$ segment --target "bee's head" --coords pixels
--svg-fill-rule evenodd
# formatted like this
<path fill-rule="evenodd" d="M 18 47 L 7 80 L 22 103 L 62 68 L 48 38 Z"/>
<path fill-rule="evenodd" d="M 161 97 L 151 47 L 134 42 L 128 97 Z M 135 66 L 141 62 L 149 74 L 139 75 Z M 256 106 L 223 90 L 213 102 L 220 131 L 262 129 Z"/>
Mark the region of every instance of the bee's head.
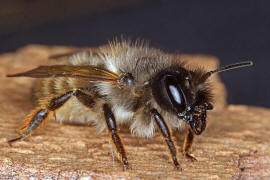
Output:
<path fill-rule="evenodd" d="M 191 71 L 187 70 L 180 66 L 176 66 L 170 67 L 158 73 L 154 78 L 152 82 L 152 92 L 155 99 L 160 106 L 162 108 L 175 114 L 179 118 L 183 120 L 189 124 L 194 133 L 198 135 L 202 133 L 205 129 L 206 125 L 206 111 L 213 109 L 211 102 L 212 97 L 207 80 L 209 76 L 214 73 L 236 68 L 246 66 L 252 65 L 252 62 L 244 62 L 227 66 L 213 71 L 205 72 L 201 70 Z"/>

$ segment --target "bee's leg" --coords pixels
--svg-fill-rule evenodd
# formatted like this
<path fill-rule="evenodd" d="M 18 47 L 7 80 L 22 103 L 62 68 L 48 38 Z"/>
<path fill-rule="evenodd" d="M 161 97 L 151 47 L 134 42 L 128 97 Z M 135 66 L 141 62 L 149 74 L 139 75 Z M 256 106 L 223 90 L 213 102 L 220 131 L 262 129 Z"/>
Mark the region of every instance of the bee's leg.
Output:
<path fill-rule="evenodd" d="M 48 119 L 49 119 L 49 114 L 48 110 L 39 108 L 30 113 L 30 114 L 27 118 L 25 122 L 25 124 L 22 128 L 22 135 L 14 139 L 8 141 L 8 143 L 12 143 L 19 140 L 23 139 L 29 135 Z"/>
<path fill-rule="evenodd" d="M 197 159 L 190 154 L 189 153 L 190 150 L 194 139 L 194 134 L 191 129 L 188 129 L 184 142 L 182 151 L 184 156 L 185 157 L 193 161 L 197 161 Z"/>
<path fill-rule="evenodd" d="M 76 94 L 76 93 L 77 90 L 67 92 L 64 94 L 53 98 L 46 104 L 48 105 L 41 106 L 44 108 L 38 108 L 31 113 L 30 114 L 27 118 L 24 125 L 22 129 L 22 134 L 21 136 L 16 138 L 9 141 L 7 142 L 11 143 L 23 139 L 32 133 L 33 131 L 38 129 L 45 121 L 49 119 L 50 116 L 54 113 L 56 109 L 60 108 L 72 95 Z"/>
<path fill-rule="evenodd" d="M 112 143 L 114 147 L 115 151 L 116 149 L 117 154 L 124 165 L 124 170 L 128 169 L 129 167 L 128 162 L 124 148 L 120 138 L 118 134 L 117 135 L 117 131 L 116 122 L 113 113 L 110 108 L 108 104 L 104 104 L 103 107 L 103 109 L 107 125 L 108 128 L 111 133 L 111 137 Z"/>
<path fill-rule="evenodd" d="M 172 140 L 171 135 L 171 131 L 166 123 L 162 117 L 158 112 L 156 109 L 152 109 L 151 112 L 153 115 L 155 119 L 157 124 L 161 131 L 163 136 L 164 137 L 167 144 L 169 148 L 172 158 L 174 164 L 176 168 L 176 169 L 181 170 L 180 164 L 178 162 L 177 157 L 177 153 L 174 142 Z"/>
<path fill-rule="evenodd" d="M 31 134 L 34 130 L 37 130 L 40 126 L 42 123 L 43 125 L 46 120 L 48 120 L 53 113 L 56 119 L 55 109 L 56 110 L 62 106 L 65 102 L 69 100 L 71 96 L 74 96 L 87 107 L 91 107 L 92 106 L 94 102 L 90 96 L 84 93 L 80 90 L 72 90 L 74 91 L 69 91 L 59 96 L 53 98 L 43 107 L 45 108 L 38 108 L 35 110 L 28 116 L 22 129 L 23 132 L 21 136 L 16 138 L 9 141 L 7 142 L 11 143 L 23 139 L 27 136 Z"/>
<path fill-rule="evenodd" d="M 76 90 L 75 94 L 74 92 L 74 97 L 75 95 L 77 99 L 84 105 L 89 108 L 92 108 L 95 104 L 94 100 L 92 99 L 94 98 L 80 90 Z"/>

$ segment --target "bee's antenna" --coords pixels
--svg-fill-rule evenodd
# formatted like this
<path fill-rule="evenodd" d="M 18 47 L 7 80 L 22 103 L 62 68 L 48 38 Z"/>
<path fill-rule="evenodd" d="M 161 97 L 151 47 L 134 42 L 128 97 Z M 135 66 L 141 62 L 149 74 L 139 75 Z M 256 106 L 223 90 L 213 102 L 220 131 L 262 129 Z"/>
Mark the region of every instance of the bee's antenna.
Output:
<path fill-rule="evenodd" d="M 232 64 L 219 68 L 215 70 L 211 71 L 208 72 L 203 75 L 202 79 L 205 80 L 211 76 L 212 74 L 221 72 L 234 69 L 239 68 L 251 66 L 253 65 L 253 62 L 251 61 L 243 61 L 245 62 L 241 62 Z"/>

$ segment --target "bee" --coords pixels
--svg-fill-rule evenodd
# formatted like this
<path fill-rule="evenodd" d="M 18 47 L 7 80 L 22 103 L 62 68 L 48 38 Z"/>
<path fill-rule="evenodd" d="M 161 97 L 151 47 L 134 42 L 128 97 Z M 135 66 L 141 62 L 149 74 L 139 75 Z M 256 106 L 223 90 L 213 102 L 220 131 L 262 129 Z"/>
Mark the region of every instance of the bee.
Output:
<path fill-rule="evenodd" d="M 108 130 L 114 150 L 118 158 L 122 163 L 124 169 L 129 169 L 129 165 L 127 155 L 118 132 L 118 126 L 127 124 L 131 133 L 141 137 L 152 137 L 155 131 L 159 129 L 168 147 L 175 168 L 181 170 L 177 157 L 177 151 L 171 135 L 173 131 L 187 130 L 182 150 L 184 157 L 193 160 L 197 159 L 190 154 L 190 151 L 195 135 L 199 135 L 206 129 L 206 123 L 207 111 L 213 109 L 212 101 L 213 97 L 208 79 L 212 74 L 237 68 L 251 66 L 253 63 L 249 61 L 233 64 L 207 72 L 201 68 L 193 70 L 189 68 L 174 54 L 169 54 L 157 49 L 151 47 L 147 44 L 138 42 L 132 43 L 129 41 L 115 41 L 106 46 L 98 47 L 98 51 L 86 50 L 67 55 L 68 57 L 66 62 L 60 65 L 44 66 L 40 66 L 34 69 L 21 73 L 6 75 L 9 77 L 22 77 L 41 78 L 36 82 L 34 95 L 37 100 L 37 107 L 28 115 L 22 128 L 22 132 L 20 136 L 7 142 L 12 143 L 25 138 L 37 130 L 47 121 L 54 118 L 61 123 L 94 124 L 100 132 L 106 129 Z"/>

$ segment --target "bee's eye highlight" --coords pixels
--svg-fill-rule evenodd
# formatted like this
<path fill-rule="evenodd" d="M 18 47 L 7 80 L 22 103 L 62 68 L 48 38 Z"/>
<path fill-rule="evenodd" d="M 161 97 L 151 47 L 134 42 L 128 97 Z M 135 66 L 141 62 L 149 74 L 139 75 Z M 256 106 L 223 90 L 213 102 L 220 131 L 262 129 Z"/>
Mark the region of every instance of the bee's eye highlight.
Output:
<path fill-rule="evenodd" d="M 176 112 L 179 113 L 185 110 L 186 102 L 185 104 L 185 99 L 183 94 L 182 89 L 178 82 L 176 78 L 172 76 L 166 76 L 164 79 L 165 83 L 164 83 L 167 93 L 169 100 Z"/>
<path fill-rule="evenodd" d="M 168 85 L 167 90 L 169 91 L 169 95 L 171 98 L 172 99 L 178 104 L 181 104 L 182 103 L 182 99 L 181 95 L 176 86 L 172 85 Z"/>

